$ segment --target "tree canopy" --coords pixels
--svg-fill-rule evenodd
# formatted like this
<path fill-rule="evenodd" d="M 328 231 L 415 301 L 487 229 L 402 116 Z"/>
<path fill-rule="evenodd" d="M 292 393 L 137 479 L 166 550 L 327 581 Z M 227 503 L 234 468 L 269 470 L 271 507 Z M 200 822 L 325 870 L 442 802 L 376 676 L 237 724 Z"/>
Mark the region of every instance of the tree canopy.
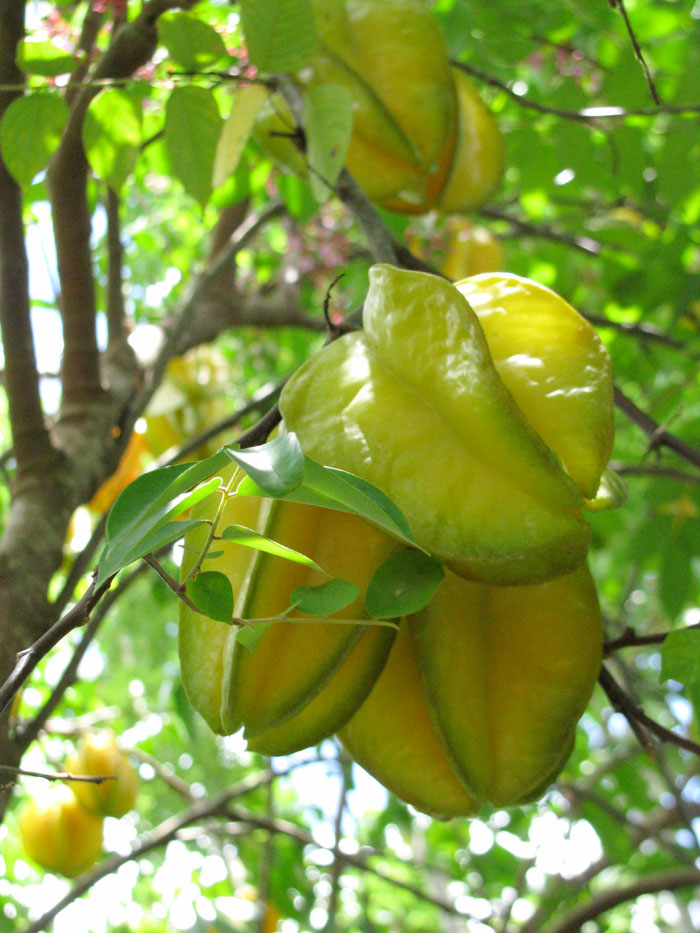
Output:
<path fill-rule="evenodd" d="M 0 320 L 3 354 L 0 400 L 0 809 L 0 930 L 192 931 L 495 931 L 526 933 L 689 931 L 700 927 L 699 742 L 700 670 L 700 8 L 687 0 L 546 3 L 541 0 L 404 0 L 421 20 L 412 57 L 392 56 L 392 29 L 376 38 L 379 54 L 324 81 L 306 80 L 323 39 L 322 17 L 344 6 L 313 0 L 24 2 L 3 0 L 0 4 Z M 604 621 L 603 664 L 565 768 L 536 801 L 512 807 L 484 806 L 475 817 L 438 821 L 399 800 L 361 770 L 334 737 L 294 755 L 269 758 L 248 749 L 240 735 L 214 736 L 182 687 L 177 646 L 178 595 L 230 618 L 227 594 L 177 589 L 186 514 L 229 460 L 220 447 L 263 445 L 280 418 L 276 404 L 286 380 L 327 342 L 359 324 L 371 266 L 377 262 L 459 278 L 484 269 L 503 269 L 551 288 L 594 325 L 612 360 L 615 412 L 613 509 L 591 512 L 590 565 Z M 135 808 L 105 819 L 103 857 L 71 881 L 36 866 L 19 840 L 24 807 L 64 775 L 81 735 L 108 728 L 140 775 Z M 492 176 L 471 206 L 455 210 L 445 148 L 423 155 L 439 106 L 405 105 L 433 48 L 433 28 L 470 95 L 474 122 L 494 120 L 504 147 L 493 141 L 481 167 Z M 358 87 L 388 89 L 393 108 L 358 142 Z M 373 500 L 359 514 L 397 533 L 392 505 Z M 399 112 L 416 136 L 386 128 Z M 408 180 L 402 188 L 379 190 L 401 170 Z M 117 495 L 140 475 L 139 481 L 107 519 Z"/>

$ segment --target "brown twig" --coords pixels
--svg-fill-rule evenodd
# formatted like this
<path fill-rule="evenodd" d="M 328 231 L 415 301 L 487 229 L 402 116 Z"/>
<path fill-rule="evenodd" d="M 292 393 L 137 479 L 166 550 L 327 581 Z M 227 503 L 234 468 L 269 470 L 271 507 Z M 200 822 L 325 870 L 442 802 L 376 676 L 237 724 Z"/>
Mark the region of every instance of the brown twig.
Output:
<path fill-rule="evenodd" d="M 649 717 L 632 697 L 623 690 L 603 664 L 600 672 L 599 681 L 614 708 L 626 718 L 631 728 L 645 750 L 650 751 L 652 747 L 650 742 L 643 730 L 647 731 L 663 742 L 671 743 L 700 757 L 700 745 L 664 727 Z"/>
<path fill-rule="evenodd" d="M 615 385 L 614 390 L 614 398 L 616 406 L 644 431 L 650 442 L 649 447 L 651 451 L 663 445 L 671 449 L 684 459 L 700 469 L 700 452 L 680 439 L 674 436 L 643 411 Z"/>
<path fill-rule="evenodd" d="M 92 582 L 83 597 L 36 641 L 29 647 L 18 653 L 15 666 L 7 680 L 0 688 L 0 713 L 9 704 L 15 694 L 25 682 L 42 658 L 71 631 L 89 622 L 91 613 L 112 584 L 112 576 L 98 587 Z"/>
<path fill-rule="evenodd" d="M 552 107 L 518 94 L 506 83 L 464 62 L 453 61 L 454 65 L 484 83 L 497 88 L 502 91 L 521 106 L 541 113 L 576 122 L 592 125 L 613 120 L 622 120 L 632 117 L 647 117 L 652 118 L 662 115 L 679 115 L 700 113 L 700 104 L 660 105 L 656 107 L 634 108 L 603 104 L 589 107 L 578 111 L 572 111 Z"/>
<path fill-rule="evenodd" d="M 590 237 L 574 235 L 546 226 L 535 224 L 496 208 L 490 208 L 482 207 L 479 214 L 489 219 L 508 222 L 511 227 L 519 233 L 545 239 L 563 244 L 589 255 L 599 256 L 603 249 L 616 249 L 608 244 L 604 245 Z"/>
<path fill-rule="evenodd" d="M 112 188 L 108 188 L 106 200 L 107 232 L 106 236 L 108 273 L 107 278 L 106 310 L 108 330 L 108 344 L 112 346 L 122 343 L 126 338 L 124 297 L 122 277 L 123 271 L 123 245 L 121 239 L 121 229 L 119 212 L 120 208 L 120 199 L 118 195 Z"/>
<path fill-rule="evenodd" d="M 610 5 L 621 14 L 633 48 L 635 56 L 642 67 L 652 98 L 658 106 L 661 102 L 651 72 L 635 34 L 630 21 L 625 7 L 624 0 L 609 0 Z"/>
<path fill-rule="evenodd" d="M 23 479 L 25 475 L 39 475 L 55 457 L 44 420 L 39 390 L 39 382 L 30 317 L 28 260 L 25 246 L 22 198 L 19 186 L 0 157 L 0 328 L 5 358 L 4 387 L 7 394 L 18 478 Z M 16 81 L 20 87 L 17 91 L 0 91 L 0 117 L 22 92 L 23 76 L 16 64 L 17 45 L 24 39 L 24 3 L 4 3 L 0 9 L 0 81 Z"/>
<path fill-rule="evenodd" d="M 671 632 L 667 631 L 648 635 L 638 635 L 629 626 L 620 637 L 612 640 L 606 641 L 604 645 L 604 656 L 608 657 L 615 652 L 623 648 L 632 647 L 637 648 L 657 644 L 662 644 L 667 637 Z M 700 623 L 686 626 L 683 631 L 687 630 L 700 629 Z"/>
<path fill-rule="evenodd" d="M 70 781 L 99 784 L 103 783 L 110 780 L 116 780 L 116 775 L 102 775 L 96 776 L 76 775 L 70 772 L 40 772 L 7 765 L 0 764 L 0 770 L 5 771 L 24 776 L 29 776 L 42 778 L 51 781 Z"/>
<path fill-rule="evenodd" d="M 617 885 L 594 896 L 585 903 L 573 909 L 559 918 L 555 923 L 545 928 L 543 933 L 578 933 L 587 921 L 593 920 L 616 906 L 635 900 L 645 894 L 650 894 L 696 886 L 700 884 L 700 869 L 694 868 L 670 869 L 650 875 L 628 885 Z"/>

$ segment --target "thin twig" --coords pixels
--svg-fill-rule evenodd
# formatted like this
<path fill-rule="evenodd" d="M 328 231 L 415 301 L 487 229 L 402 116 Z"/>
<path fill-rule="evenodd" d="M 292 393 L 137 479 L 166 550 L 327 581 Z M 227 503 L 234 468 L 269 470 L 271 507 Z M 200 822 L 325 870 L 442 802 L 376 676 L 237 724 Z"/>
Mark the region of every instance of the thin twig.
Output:
<path fill-rule="evenodd" d="M 616 386 L 614 386 L 614 398 L 616 406 L 622 411 L 636 424 L 641 428 L 650 440 L 650 450 L 656 449 L 661 446 L 665 446 L 671 449 L 688 462 L 700 468 L 700 451 L 692 447 L 667 431 L 642 410 Z"/>
<path fill-rule="evenodd" d="M 90 614 L 110 587 L 113 580 L 113 576 L 102 583 L 99 587 L 95 587 L 95 580 L 91 583 L 83 597 L 34 643 L 26 649 L 18 653 L 14 669 L 0 689 L 0 713 L 8 706 L 15 694 L 25 682 L 43 657 L 70 632 L 76 628 L 87 624 L 90 620 Z"/>
<path fill-rule="evenodd" d="M 591 237 L 574 235 L 563 232 L 547 226 L 535 224 L 498 209 L 482 207 L 479 214 L 488 219 L 504 221 L 510 224 L 513 229 L 526 235 L 538 237 L 561 243 L 587 254 L 596 256 L 600 255 L 603 249 L 614 250 L 618 249 L 610 244 L 602 244 Z"/>
<path fill-rule="evenodd" d="M 590 106 L 578 111 L 571 111 L 552 107 L 533 100 L 517 93 L 506 83 L 464 62 L 452 61 L 454 65 L 484 83 L 497 88 L 502 91 L 524 108 L 531 109 L 545 115 L 549 115 L 572 121 L 591 125 L 612 120 L 624 120 L 631 117 L 646 117 L 653 118 L 663 115 L 680 115 L 700 113 L 700 104 L 660 105 L 656 107 L 636 108 L 629 108 L 616 105 L 603 104 Z"/>
<path fill-rule="evenodd" d="M 593 920 L 602 914 L 621 904 L 635 900 L 645 894 L 650 894 L 696 886 L 700 884 L 700 868 L 684 868 L 670 870 L 648 875 L 628 885 L 619 885 L 599 893 L 583 904 L 573 909 L 559 918 L 553 925 L 546 927 L 543 933 L 578 933 L 587 921 Z"/>
<path fill-rule="evenodd" d="M 608 657 L 615 652 L 623 648 L 632 647 L 637 648 L 657 644 L 662 644 L 671 632 L 667 631 L 648 635 L 637 635 L 632 628 L 626 628 L 622 636 L 612 640 L 606 641 L 604 647 L 604 656 Z M 682 631 L 693 630 L 700 629 L 700 623 L 686 626 Z"/>
<path fill-rule="evenodd" d="M 611 6 L 619 11 L 622 17 L 630 39 L 636 57 L 642 67 L 652 98 L 658 106 L 661 102 L 651 72 L 635 34 L 630 21 L 624 4 L 624 0 L 608 0 Z"/>
<path fill-rule="evenodd" d="M 98 776 L 76 775 L 70 772 L 40 772 L 7 765 L 0 764 L 0 770 L 10 772 L 19 775 L 37 777 L 45 779 L 49 781 L 70 781 L 99 784 L 103 783 L 110 780 L 116 780 L 116 775 L 102 775 Z"/>
<path fill-rule="evenodd" d="M 614 708 L 624 716 L 643 747 L 647 750 L 651 750 L 651 746 L 639 727 L 642 727 L 661 741 L 671 743 L 700 757 L 700 745 L 664 727 L 649 717 L 630 695 L 626 693 L 603 664 L 600 672 L 599 681 Z"/>
<path fill-rule="evenodd" d="M 75 682 L 79 665 L 108 611 L 134 581 L 144 570 L 143 566 L 138 565 L 135 569 L 121 577 L 117 585 L 109 591 L 95 608 L 85 629 L 82 637 L 71 658 L 47 701 L 32 720 L 16 732 L 15 741 L 22 749 L 26 749 L 37 736 L 53 712 L 59 705 L 66 690 Z"/>

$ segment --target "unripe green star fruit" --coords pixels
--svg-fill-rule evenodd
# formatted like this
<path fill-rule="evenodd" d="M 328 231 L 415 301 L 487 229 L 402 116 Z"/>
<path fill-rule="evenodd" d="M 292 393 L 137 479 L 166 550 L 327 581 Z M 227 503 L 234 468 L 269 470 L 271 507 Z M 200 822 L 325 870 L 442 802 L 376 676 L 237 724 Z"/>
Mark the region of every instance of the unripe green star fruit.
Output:
<path fill-rule="evenodd" d="M 575 572 L 535 586 L 497 587 L 467 581 L 448 572 L 431 603 L 408 620 L 427 705 L 439 735 L 458 774 L 474 798 L 499 806 L 513 805 L 532 796 L 561 769 L 570 750 L 573 732 L 595 686 L 601 662 L 603 633 L 595 586 L 585 563 Z"/>
<path fill-rule="evenodd" d="M 610 456 L 614 434 L 614 414 L 611 366 L 608 352 L 592 325 L 561 297 L 545 286 L 509 273 L 497 272 L 477 275 L 457 282 L 456 286 L 478 316 L 496 369 L 524 415 L 548 446 L 556 452 L 584 498 L 593 499 L 596 495 L 603 470 Z"/>
<path fill-rule="evenodd" d="M 279 403 L 288 429 L 297 433 L 304 452 L 321 463 L 353 472 L 380 488 L 403 511 L 417 543 L 466 577 L 503 585 L 536 583 L 573 570 L 585 560 L 590 530 L 582 512 L 582 497 L 556 457 L 526 420 L 495 368 L 478 318 L 456 288 L 440 277 L 378 265 L 370 270 L 370 287 L 364 307 L 364 331 L 340 337 L 304 364 L 286 384 Z"/>
<path fill-rule="evenodd" d="M 119 749 L 115 735 L 107 730 L 86 734 L 79 740 L 76 753 L 68 757 L 65 768 L 72 774 L 87 776 L 108 776 L 112 779 L 97 783 L 78 781 L 67 782 L 79 803 L 89 812 L 103 816 L 121 817 L 131 810 L 135 804 L 138 788 L 138 780 L 127 755 Z"/>
<path fill-rule="evenodd" d="M 339 737 L 353 759 L 402 800 L 425 812 L 442 819 L 472 814 L 477 808 L 474 799 L 469 795 L 446 753 L 433 724 L 422 689 L 415 654 L 406 624 L 403 620 L 387 662 L 368 697 L 348 723 L 339 731 Z"/>
<path fill-rule="evenodd" d="M 279 755 L 315 743 L 338 729 L 365 697 L 385 660 L 393 634 L 391 629 L 354 621 L 365 619 L 364 592 L 377 567 L 401 545 L 353 515 L 290 502 L 233 496 L 226 502 L 219 526 L 222 531 L 230 524 L 245 525 L 289 548 L 309 556 L 332 577 L 340 577 L 358 586 L 360 597 L 332 617 L 335 621 L 297 621 L 305 616 L 296 611 L 289 613 L 289 621 L 272 622 L 251 651 L 237 640 L 237 627 L 205 618 L 182 604 L 180 612 L 179 643 L 183 683 L 192 703 L 217 733 L 230 734 L 243 726 L 252 748 Z M 254 626 L 257 620 L 274 618 L 289 609 L 292 591 L 301 586 L 317 586 L 329 579 L 313 568 L 223 540 L 215 542 L 220 555 L 205 562 L 206 569 L 224 572 L 233 586 L 235 615 Z M 204 542 L 205 527 L 188 534 L 182 572 L 186 576 Z M 206 500 L 192 512 L 192 517 L 213 517 L 217 502 Z M 312 702 L 326 689 L 325 702 Z M 338 619 L 354 620 L 339 624 Z"/>
<path fill-rule="evenodd" d="M 19 831 L 23 846 L 28 856 L 45 870 L 73 878 L 88 868 L 100 857 L 103 834 L 103 820 L 83 808 L 69 789 L 63 786 L 57 786 L 40 799 L 30 799 L 24 807 L 19 818 Z"/>

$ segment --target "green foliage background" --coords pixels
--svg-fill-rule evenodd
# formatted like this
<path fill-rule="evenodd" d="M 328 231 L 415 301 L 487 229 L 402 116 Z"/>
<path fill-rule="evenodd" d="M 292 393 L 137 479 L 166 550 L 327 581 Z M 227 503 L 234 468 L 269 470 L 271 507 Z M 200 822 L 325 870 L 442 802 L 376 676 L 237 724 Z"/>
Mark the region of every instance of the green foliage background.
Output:
<path fill-rule="evenodd" d="M 179 839 L 147 852 L 72 904 L 56 921 L 55 930 L 212 931 L 333 930 L 420 933 L 431 931 L 689 931 L 700 926 L 695 869 L 700 854 L 698 757 L 670 742 L 641 744 L 600 688 L 579 726 L 574 754 L 556 784 L 539 804 L 441 825 L 386 796 L 350 765 L 334 742 L 272 764 L 244 751 L 238 739 L 216 739 L 192 711 L 180 687 L 176 646 L 176 601 L 158 577 L 140 574 L 106 616 L 74 682 L 23 763 L 31 770 L 58 768 L 81 727 L 107 722 L 139 760 L 142 780 L 137 812 L 107 824 L 106 849 L 117 858 L 181 810 L 258 774 L 261 784 L 231 801 L 227 813 L 183 829 Z M 647 640 L 610 650 L 609 669 L 646 715 L 676 733 L 697 740 L 700 705 L 700 556 L 700 10 L 691 0 L 565 0 L 438 0 L 432 5 L 455 58 L 467 67 L 499 121 L 507 144 L 507 171 L 500 193 L 473 218 L 502 242 L 508 269 L 552 287 L 595 323 L 609 350 L 620 395 L 613 465 L 626 477 L 630 495 L 623 509 L 593 516 L 592 566 L 602 601 L 608 639 Z M 230 179 L 212 189 L 217 143 L 237 83 L 250 72 L 244 44 L 270 72 L 297 68 L 313 50 L 306 0 L 205 3 L 161 17 L 158 52 L 151 63 L 94 99 L 82 132 L 90 166 L 95 272 L 102 304 L 108 280 L 104 206 L 108 184 L 120 195 L 127 309 L 135 333 L 163 323 L 181 307 L 196 271 L 206 267 L 210 234 L 224 210 L 260 215 L 280 204 L 236 257 L 236 289 L 272 301 L 215 339 L 228 367 L 222 395 L 230 412 L 295 369 L 324 340 L 321 309 L 327 286 L 339 271 L 345 274 L 331 301 L 338 313 L 351 313 L 362 301 L 372 257 L 351 212 L 336 197 L 319 204 L 306 181 L 279 171 L 250 138 Z M 59 2 L 44 19 L 33 13 L 22 59 L 30 86 L 0 123 L 0 152 L 24 191 L 27 227 L 47 241 L 45 167 L 67 121 L 62 91 L 86 7 Z M 0 834 L 0 931 L 22 931 L 70 887 L 25 862 L 16 834 L 18 809 L 43 781 L 24 778 Z M 45 703 L 82 635 L 79 631 L 60 644 L 35 673 L 15 714 L 26 721 Z M 381 214 L 395 235 L 419 240 L 437 265 L 446 243 L 442 217 L 407 218 Z M 75 537 L 52 586 L 59 593 L 79 543 Z M 297 308 L 296 326 L 279 326 L 273 311 Z M 668 448 L 665 431 L 687 444 L 696 460 Z M 9 446 L 9 429 L 2 396 L 0 433 Z M 108 15 L 97 40 L 101 51 L 109 44 Z"/>

